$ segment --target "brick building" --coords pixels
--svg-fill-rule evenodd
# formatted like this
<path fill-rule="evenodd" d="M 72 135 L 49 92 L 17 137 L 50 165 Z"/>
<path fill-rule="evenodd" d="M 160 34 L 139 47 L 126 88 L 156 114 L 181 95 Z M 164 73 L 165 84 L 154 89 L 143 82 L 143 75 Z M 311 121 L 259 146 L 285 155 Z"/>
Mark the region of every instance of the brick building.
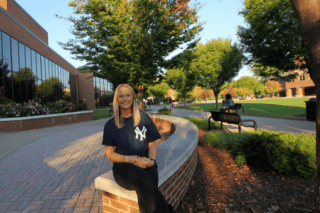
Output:
<path fill-rule="evenodd" d="M 299 70 L 300 71 L 292 71 L 298 73 L 298 75 L 295 79 L 290 82 L 279 81 L 283 88 L 282 92 L 283 91 L 286 91 L 286 96 L 289 97 L 295 97 L 293 96 L 300 97 L 314 95 L 316 95 L 316 90 L 315 85 L 309 74 L 308 75 L 307 71 L 303 71 Z"/>
<path fill-rule="evenodd" d="M 52 102 L 63 99 L 72 101 L 74 103 L 84 102 L 89 109 L 93 109 L 98 105 L 101 94 L 112 91 L 112 86 L 107 80 L 97 77 L 87 78 L 93 75 L 89 73 L 81 73 L 57 53 L 49 47 L 48 38 L 48 34 L 45 29 L 41 26 L 14 0 L 0 0 L 0 59 L 4 61 L 8 66 L 7 71 L 0 72 L 0 95 L 18 103 L 28 102 L 30 100 L 35 100 L 41 103 Z"/>

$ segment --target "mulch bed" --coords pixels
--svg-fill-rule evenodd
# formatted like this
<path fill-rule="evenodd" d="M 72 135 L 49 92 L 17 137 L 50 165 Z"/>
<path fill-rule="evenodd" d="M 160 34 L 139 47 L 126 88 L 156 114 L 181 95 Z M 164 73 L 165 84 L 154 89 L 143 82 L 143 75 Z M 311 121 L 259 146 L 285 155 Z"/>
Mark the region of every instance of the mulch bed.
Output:
<path fill-rule="evenodd" d="M 315 212 L 316 191 L 317 179 L 307 179 L 295 177 L 288 177 L 271 173 L 267 173 L 259 169 L 252 168 L 245 164 L 239 166 L 235 163 L 229 150 L 223 150 L 207 144 L 202 140 L 207 132 L 199 129 L 199 142 L 198 146 L 199 162 L 188 190 L 176 211 L 178 213 L 190 212 L 205 213 L 217 212 L 230 213 L 245 212 L 256 213 L 275 212 L 296 213 Z"/>

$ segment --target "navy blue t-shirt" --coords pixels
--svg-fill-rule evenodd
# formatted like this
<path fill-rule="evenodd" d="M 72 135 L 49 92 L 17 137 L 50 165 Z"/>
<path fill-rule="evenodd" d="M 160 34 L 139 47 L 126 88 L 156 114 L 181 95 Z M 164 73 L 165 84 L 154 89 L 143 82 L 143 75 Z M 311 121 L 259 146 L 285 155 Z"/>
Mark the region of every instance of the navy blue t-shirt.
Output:
<path fill-rule="evenodd" d="M 105 125 L 104 130 L 102 145 L 112 146 L 116 146 L 115 152 L 124 155 L 134 155 L 142 157 L 148 157 L 148 143 L 157 140 L 161 138 L 161 136 L 158 130 L 149 115 L 141 111 L 141 120 L 139 125 L 133 128 L 133 121 L 132 116 L 128 118 L 124 118 L 124 122 L 125 126 L 119 129 L 115 126 L 114 117 L 107 121 Z"/>

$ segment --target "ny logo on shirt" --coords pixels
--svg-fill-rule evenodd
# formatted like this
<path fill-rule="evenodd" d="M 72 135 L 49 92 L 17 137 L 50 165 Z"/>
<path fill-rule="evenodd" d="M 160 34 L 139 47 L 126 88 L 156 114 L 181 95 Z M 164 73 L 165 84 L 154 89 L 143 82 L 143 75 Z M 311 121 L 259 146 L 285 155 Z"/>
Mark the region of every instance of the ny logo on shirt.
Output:
<path fill-rule="evenodd" d="M 136 134 L 136 139 L 138 139 L 139 137 L 138 136 L 140 135 L 140 141 L 142 141 L 146 138 L 146 134 L 147 128 L 146 130 L 145 126 L 143 126 L 142 132 L 137 126 L 135 130 L 134 130 Z"/>

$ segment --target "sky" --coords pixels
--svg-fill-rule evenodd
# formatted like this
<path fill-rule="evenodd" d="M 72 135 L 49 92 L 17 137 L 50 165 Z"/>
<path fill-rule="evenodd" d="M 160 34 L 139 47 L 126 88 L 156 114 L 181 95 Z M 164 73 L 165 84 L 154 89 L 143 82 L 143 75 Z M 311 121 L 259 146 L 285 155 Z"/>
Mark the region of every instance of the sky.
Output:
<path fill-rule="evenodd" d="M 63 49 L 58 43 L 59 42 L 65 43 L 70 39 L 74 39 L 74 36 L 70 32 L 72 25 L 71 23 L 63 19 L 58 19 L 55 14 L 65 17 L 73 16 L 73 8 L 69 7 L 68 4 L 69 0 L 57 0 L 53 1 L 43 0 L 15 0 L 30 16 L 48 32 L 49 40 L 49 47 L 52 49 L 67 61 L 76 68 L 85 64 L 83 62 L 73 59 L 73 55 L 68 51 Z M 200 33 L 200 42 L 204 44 L 211 39 L 226 38 L 230 39 L 234 43 L 239 43 L 239 40 L 237 36 L 237 26 L 245 26 L 244 18 L 237 13 L 244 7 L 243 0 L 191 0 L 190 4 L 200 3 L 202 6 L 197 14 L 200 22 L 206 22 L 203 27 L 204 28 Z M 236 77 L 232 80 L 236 80 L 244 76 L 253 76 L 253 73 L 249 71 L 248 66 L 243 66 Z"/>

